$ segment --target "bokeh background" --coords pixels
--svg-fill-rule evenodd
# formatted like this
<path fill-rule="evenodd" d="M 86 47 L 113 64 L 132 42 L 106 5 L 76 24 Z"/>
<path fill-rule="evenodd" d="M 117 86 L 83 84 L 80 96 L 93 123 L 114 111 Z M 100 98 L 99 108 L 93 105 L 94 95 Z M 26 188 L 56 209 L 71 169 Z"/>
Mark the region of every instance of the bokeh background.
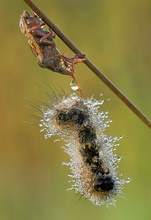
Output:
<path fill-rule="evenodd" d="M 103 92 L 103 100 L 111 99 L 104 104 L 103 108 L 109 110 L 109 117 L 113 122 L 107 131 L 109 135 L 124 135 L 116 152 L 120 156 L 124 156 L 119 165 L 119 171 L 124 173 L 124 177 L 132 177 L 132 182 L 124 187 L 124 194 L 126 198 L 117 198 L 117 205 L 109 209 L 105 207 L 98 208 L 85 199 L 79 200 L 74 191 L 65 192 L 69 185 L 67 175 L 69 171 L 68 167 L 61 166 L 62 161 L 69 161 L 69 157 L 63 151 L 61 142 L 54 143 L 54 138 L 45 140 L 38 126 L 33 124 L 33 116 L 36 110 L 27 106 L 36 100 L 48 101 L 43 85 L 59 86 L 71 93 L 69 85 L 71 78 L 43 69 L 38 66 L 27 44 L 27 40 L 20 31 L 18 26 L 20 14 L 29 7 L 22 1 L 17 0 L 9 1 L 0 0 L 0 26 L 1 30 L 0 39 L 1 44 L 0 55 L 1 59 L 0 68 L 0 130 L 0 220 L 7 220 L 70 220 L 82 219 L 87 220 L 93 219 L 114 220 L 134 220 L 151 219 L 151 131 L 83 64 L 76 65 L 77 77 L 83 89 L 84 98 L 93 96 L 98 99 Z M 35 0 L 35 2 L 58 26 L 105 74 L 138 108 L 151 119 L 151 0 L 145 0 L 64 0 L 57 0 L 45 1 Z M 60 40 L 56 38 L 57 46 L 61 52 L 68 48 Z M 70 56 L 74 54 L 69 50 Z"/>

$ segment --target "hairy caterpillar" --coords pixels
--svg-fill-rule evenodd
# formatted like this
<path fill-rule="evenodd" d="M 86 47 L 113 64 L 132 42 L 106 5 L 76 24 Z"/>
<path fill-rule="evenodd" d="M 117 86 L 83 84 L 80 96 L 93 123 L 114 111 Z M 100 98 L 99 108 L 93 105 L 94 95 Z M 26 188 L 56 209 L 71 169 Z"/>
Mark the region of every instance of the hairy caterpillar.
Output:
<path fill-rule="evenodd" d="M 46 108 L 41 108 L 43 116 L 40 125 L 45 132 L 45 138 L 47 138 L 56 135 L 60 135 L 66 142 L 65 152 L 69 154 L 70 158 L 70 162 L 64 163 L 70 167 L 71 173 L 69 176 L 72 178 L 73 184 L 70 189 L 75 188 L 76 192 L 80 193 L 96 205 L 115 205 L 115 196 L 120 196 L 122 193 L 123 184 L 129 182 L 129 180 L 121 179 L 116 170 L 117 168 L 117 163 L 120 159 L 115 155 L 113 154 L 113 150 L 116 145 L 116 142 L 121 138 L 107 136 L 104 131 L 111 121 L 107 120 L 108 114 L 107 112 L 99 111 L 100 106 L 103 104 L 103 101 L 99 101 L 93 98 L 88 99 L 84 99 L 73 94 L 69 96 L 65 94 L 60 96 L 52 98 L 53 102 Z"/>

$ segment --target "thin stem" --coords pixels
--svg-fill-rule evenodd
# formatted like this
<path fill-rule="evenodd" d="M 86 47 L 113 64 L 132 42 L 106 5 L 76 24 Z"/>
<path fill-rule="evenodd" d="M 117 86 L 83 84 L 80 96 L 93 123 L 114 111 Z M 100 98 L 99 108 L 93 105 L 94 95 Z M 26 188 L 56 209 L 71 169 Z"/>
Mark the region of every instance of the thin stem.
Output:
<path fill-rule="evenodd" d="M 151 121 L 134 105 L 118 88 L 101 72 L 86 56 L 86 60 L 84 62 L 87 66 L 88 68 L 92 70 L 92 71 L 98 78 L 102 80 L 107 87 L 117 96 L 121 99 L 121 101 L 125 103 L 135 114 L 136 115 L 150 128 L 151 128 Z M 35 3 L 30 0 L 24 0 L 25 3 L 42 19 L 57 35 L 75 54 L 83 54 L 75 44 L 57 27 L 35 4 Z"/>

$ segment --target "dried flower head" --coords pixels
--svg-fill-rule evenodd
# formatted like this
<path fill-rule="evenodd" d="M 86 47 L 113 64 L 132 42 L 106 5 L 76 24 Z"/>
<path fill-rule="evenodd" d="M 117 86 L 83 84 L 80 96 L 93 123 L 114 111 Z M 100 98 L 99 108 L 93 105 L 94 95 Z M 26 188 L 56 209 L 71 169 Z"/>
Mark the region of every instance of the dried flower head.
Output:
<path fill-rule="evenodd" d="M 71 171 L 70 178 L 71 176 L 73 184 L 70 189 L 74 188 L 77 193 L 81 193 L 82 196 L 86 197 L 96 205 L 115 205 L 115 196 L 120 196 L 122 193 L 123 184 L 130 182 L 127 180 L 121 179 L 117 171 L 117 164 L 120 159 L 112 153 L 120 138 L 121 137 L 111 137 L 104 134 L 104 130 L 108 127 L 111 121 L 107 119 L 108 117 L 108 112 L 98 110 L 103 103 L 103 101 L 99 101 L 93 98 L 88 99 L 84 99 L 73 94 L 69 96 L 65 94 L 58 97 L 52 98 L 53 102 L 48 105 L 47 109 L 42 108 L 43 117 L 40 123 L 40 125 L 45 132 L 45 138 L 47 138 L 56 135 L 60 135 L 65 141 L 65 152 L 69 154 L 70 158 L 70 162 L 64 164 L 69 166 Z"/>

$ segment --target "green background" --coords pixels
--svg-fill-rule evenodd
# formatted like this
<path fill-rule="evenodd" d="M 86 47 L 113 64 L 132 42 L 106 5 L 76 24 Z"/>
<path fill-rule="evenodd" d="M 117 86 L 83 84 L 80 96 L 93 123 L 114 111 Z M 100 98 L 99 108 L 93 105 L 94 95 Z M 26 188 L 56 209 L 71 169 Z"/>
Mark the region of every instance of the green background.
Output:
<path fill-rule="evenodd" d="M 48 101 L 43 85 L 49 84 L 56 87 L 57 85 L 71 93 L 69 85 L 71 78 L 61 75 L 39 67 L 27 44 L 27 40 L 20 31 L 18 25 L 20 15 L 24 9 L 29 9 L 22 0 L 5 1 L 1 0 L 0 7 L 1 48 L 0 53 L 1 60 L 0 67 L 0 103 L 0 123 L 1 127 L 0 136 L 0 220 L 71 220 L 81 219 L 88 220 L 94 219 L 111 220 L 146 220 L 151 219 L 151 131 L 83 64 L 76 65 L 76 75 L 83 89 L 84 98 L 90 97 L 94 94 L 95 98 L 100 99 L 100 94 L 103 93 L 103 99 L 108 100 L 102 108 L 109 110 L 109 117 L 113 122 L 107 131 L 109 135 L 124 135 L 116 152 L 120 156 L 124 156 L 119 165 L 119 170 L 126 177 L 132 178 L 132 182 L 124 187 L 124 194 L 126 198 L 117 198 L 117 205 L 109 209 L 105 207 L 98 208 L 85 199 L 79 200 L 74 191 L 65 192 L 69 186 L 68 179 L 69 168 L 61 165 L 62 161 L 69 161 L 69 157 L 63 151 L 61 147 L 63 143 L 53 143 L 54 138 L 45 140 L 38 126 L 33 124 L 33 116 L 36 110 L 27 106 L 35 100 Z M 59 0 L 45 1 L 35 0 L 35 2 L 55 23 L 91 60 L 138 108 L 151 119 L 151 0 L 145 0 L 77 0 Z M 74 55 L 57 37 L 56 41 L 58 49 L 62 52 L 67 49 L 72 57 Z M 38 119 L 34 120 L 38 123 Z"/>

